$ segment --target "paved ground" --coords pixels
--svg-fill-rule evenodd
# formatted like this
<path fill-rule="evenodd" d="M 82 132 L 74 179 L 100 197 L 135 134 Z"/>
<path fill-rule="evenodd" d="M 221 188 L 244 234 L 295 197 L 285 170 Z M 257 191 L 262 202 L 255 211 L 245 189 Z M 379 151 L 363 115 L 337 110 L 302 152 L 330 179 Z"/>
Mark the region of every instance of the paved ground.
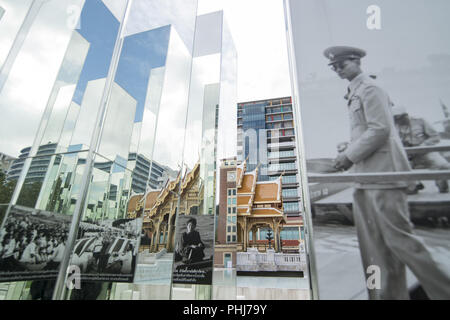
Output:
<path fill-rule="evenodd" d="M 318 268 L 319 290 L 321 299 L 367 299 L 364 276 L 359 251 L 355 228 L 353 226 L 331 225 L 324 225 L 320 226 L 314 226 L 314 243 Z M 414 231 L 424 239 L 436 259 L 450 269 L 450 229 L 424 228 L 418 228 Z M 417 282 L 415 276 L 408 270 L 407 278 L 410 285 Z"/>

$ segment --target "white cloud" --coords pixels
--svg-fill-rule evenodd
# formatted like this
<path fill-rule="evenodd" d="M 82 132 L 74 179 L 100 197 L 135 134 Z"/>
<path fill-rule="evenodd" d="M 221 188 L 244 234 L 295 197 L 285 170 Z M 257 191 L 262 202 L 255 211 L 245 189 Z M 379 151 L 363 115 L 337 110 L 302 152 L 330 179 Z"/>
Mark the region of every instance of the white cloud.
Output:
<path fill-rule="evenodd" d="M 132 0 L 128 18 L 124 34 L 126 36 L 146 31 L 168 25 L 173 25 L 186 45 L 190 47 L 192 43 L 192 37 L 195 24 L 196 0 Z M 102 0 L 119 21 L 121 20 L 124 12 L 126 0 Z"/>
<path fill-rule="evenodd" d="M 180 37 L 174 29 L 172 29 L 170 37 L 163 90 L 160 103 L 158 119 L 158 125 L 155 138 L 155 145 L 153 159 L 158 162 L 168 166 L 176 171 L 181 163 L 185 126 L 188 99 L 191 62 L 189 54 Z"/>
<path fill-rule="evenodd" d="M 22 148 L 31 145 L 38 128 L 41 118 L 52 88 L 72 32 L 67 26 L 67 9 L 68 5 L 81 2 L 78 0 L 50 1 L 44 5 L 38 15 L 13 65 L 7 81 L 0 95 L 0 111 L 2 115 L 0 119 L 0 150 L 13 156 L 17 156 Z M 6 22 L 6 12 L 4 17 Z"/>
<path fill-rule="evenodd" d="M 282 0 L 199 0 L 198 14 L 202 14 L 223 9 L 238 53 L 238 102 L 287 96 L 291 94 L 288 64 L 286 37 L 284 29 L 284 12 Z"/>

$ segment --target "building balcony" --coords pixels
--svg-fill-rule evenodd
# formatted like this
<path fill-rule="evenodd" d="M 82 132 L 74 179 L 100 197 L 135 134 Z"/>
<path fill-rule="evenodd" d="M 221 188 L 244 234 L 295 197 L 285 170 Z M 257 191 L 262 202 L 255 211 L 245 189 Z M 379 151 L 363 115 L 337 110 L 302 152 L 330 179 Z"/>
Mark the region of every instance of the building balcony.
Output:
<path fill-rule="evenodd" d="M 271 120 L 266 118 L 266 123 L 274 123 L 287 121 L 291 121 L 294 119 L 291 117 L 287 117 L 289 118 L 284 117 L 283 118 L 277 119 L 275 119 Z M 278 113 L 281 115 L 282 115 L 286 114 L 283 112 Z M 277 115 L 279 114 L 275 114 L 273 115 Z"/>
<path fill-rule="evenodd" d="M 272 171 L 277 172 L 275 171 L 280 171 L 280 172 L 289 170 L 290 171 L 297 171 L 297 168 L 295 160 L 294 162 L 280 162 L 269 164 L 268 168 L 267 166 L 268 171 Z"/>
<path fill-rule="evenodd" d="M 299 184 L 298 181 L 294 182 L 283 182 L 282 180 L 282 187 L 298 187 Z"/>
<path fill-rule="evenodd" d="M 12 170 L 19 169 L 21 170 L 23 166 L 23 163 L 15 163 L 10 167 L 10 171 Z"/>
<path fill-rule="evenodd" d="M 283 201 L 298 201 L 300 197 L 298 195 L 294 196 L 293 195 L 289 195 L 287 196 L 283 196 Z M 286 213 L 289 212 L 297 212 L 295 211 L 285 211 Z"/>
<path fill-rule="evenodd" d="M 270 176 L 278 176 L 282 174 L 282 173 L 287 174 L 296 174 L 297 172 L 297 170 L 287 170 L 289 169 L 281 170 L 275 170 L 277 171 L 269 170 L 268 168 L 267 175 Z"/>
<path fill-rule="evenodd" d="M 293 156 L 282 156 L 278 157 L 272 156 L 273 157 L 269 156 L 268 159 L 270 164 L 283 163 L 287 163 L 294 162 L 296 161 L 296 157 L 295 155 Z"/>
<path fill-rule="evenodd" d="M 273 140 L 273 143 L 280 142 L 287 142 L 294 141 L 295 139 L 295 135 L 287 135 L 283 136 L 279 135 L 273 136 L 275 135 L 270 135 L 272 136 L 267 136 L 267 140 L 268 142 L 272 142 Z"/>
<path fill-rule="evenodd" d="M 295 141 L 290 141 L 288 142 L 270 143 L 267 144 L 268 149 L 273 150 L 275 149 L 284 150 L 295 148 L 296 144 L 295 145 Z"/>

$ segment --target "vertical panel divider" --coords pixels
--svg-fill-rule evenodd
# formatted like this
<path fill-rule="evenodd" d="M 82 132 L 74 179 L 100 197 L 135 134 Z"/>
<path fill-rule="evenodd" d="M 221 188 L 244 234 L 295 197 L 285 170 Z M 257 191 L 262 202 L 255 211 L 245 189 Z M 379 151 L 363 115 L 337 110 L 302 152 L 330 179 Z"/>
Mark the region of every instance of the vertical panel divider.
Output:
<path fill-rule="evenodd" d="M 306 238 L 305 244 L 307 256 L 308 275 L 310 282 L 310 289 L 313 299 L 319 300 L 319 293 L 317 271 L 316 259 L 313 241 L 313 231 L 310 201 L 309 199 L 308 180 L 306 170 L 305 150 L 303 142 L 303 136 L 301 126 L 301 117 L 299 96 L 298 87 L 298 71 L 296 67 L 294 46 L 292 33 L 292 29 L 290 4 L 290 0 L 284 0 L 285 23 L 287 42 L 287 46 L 289 65 L 289 71 L 291 82 L 292 99 L 293 105 L 294 127 L 296 138 L 296 146 L 297 152 L 296 156 L 299 164 L 299 173 L 302 192 L 302 205 L 304 221 L 306 225 L 305 232 Z"/>

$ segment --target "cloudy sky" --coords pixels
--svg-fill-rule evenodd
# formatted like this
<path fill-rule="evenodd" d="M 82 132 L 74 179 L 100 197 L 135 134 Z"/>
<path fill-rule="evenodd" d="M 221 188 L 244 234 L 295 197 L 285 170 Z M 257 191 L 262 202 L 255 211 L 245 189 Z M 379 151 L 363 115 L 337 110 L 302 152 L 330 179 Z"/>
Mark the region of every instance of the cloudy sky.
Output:
<path fill-rule="evenodd" d="M 0 129 L 3 138 L 0 144 L 0 151 L 14 156 L 18 155 L 21 148 L 31 145 L 39 124 L 40 116 L 43 112 L 54 81 L 58 73 L 58 63 L 64 56 L 64 48 L 70 40 L 70 31 L 67 27 L 67 20 L 76 14 L 72 7 L 79 5 L 82 0 L 63 0 L 59 1 L 51 1 L 44 6 L 29 34 L 30 40 L 26 40 L 14 66 L 10 73 L 11 77 L 0 97 L 0 107 L 3 113 Z M 223 9 L 238 53 L 238 102 L 277 97 L 290 95 L 290 89 L 284 23 L 283 4 L 282 0 L 199 0 L 198 13 L 203 14 Z M 0 0 L 0 6 L 6 8 L 5 14 L 0 21 L 0 37 L 5 40 L 0 44 L 0 62 L 4 61 L 13 39 L 12 35 L 17 31 L 27 6 L 31 1 Z M 122 9 L 119 1 L 104 0 L 114 14 Z M 185 39 L 182 28 L 176 28 L 184 41 Z M 126 30 L 127 34 L 138 32 L 131 27 Z M 168 10 L 177 16 L 177 11 L 168 5 Z M 27 94 L 23 94 L 24 89 L 17 93 L 17 88 L 26 87 Z M 21 123 L 21 126 L 11 124 Z"/>
<path fill-rule="evenodd" d="M 198 12 L 201 14 L 217 10 L 223 9 L 227 21 L 234 40 L 238 56 L 238 98 L 239 102 L 286 96 L 290 95 L 290 86 L 284 20 L 283 0 L 199 0 Z"/>

